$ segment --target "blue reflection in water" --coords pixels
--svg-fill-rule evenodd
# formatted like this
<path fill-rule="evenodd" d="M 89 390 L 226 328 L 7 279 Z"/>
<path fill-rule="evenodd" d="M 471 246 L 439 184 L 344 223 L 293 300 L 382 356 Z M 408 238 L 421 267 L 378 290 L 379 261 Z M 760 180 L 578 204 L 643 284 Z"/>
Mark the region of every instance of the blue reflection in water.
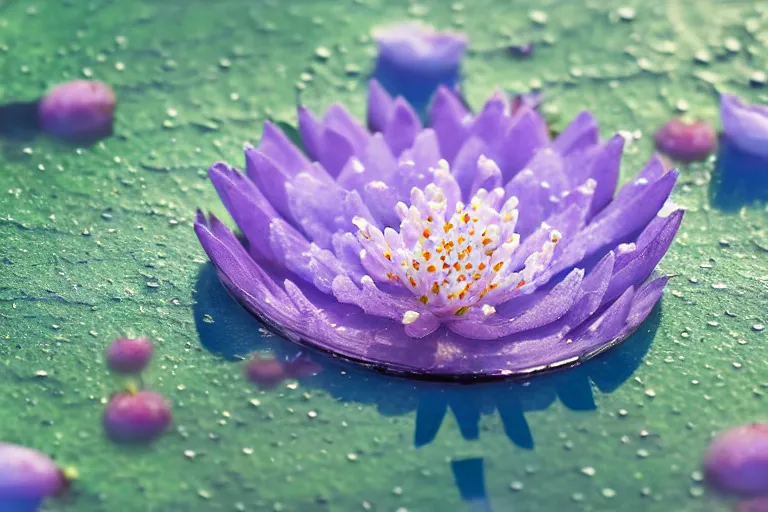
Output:
<path fill-rule="evenodd" d="M 715 171 L 710 184 L 710 196 L 713 204 L 717 207 L 727 211 L 735 211 L 748 204 L 768 201 L 768 159 L 758 157 L 742 151 L 731 142 L 724 135 L 720 140 Z"/>
<path fill-rule="evenodd" d="M 592 411 L 597 408 L 593 394 L 593 387 L 605 394 L 614 392 L 635 372 L 649 348 L 660 322 L 660 307 L 657 307 L 638 331 L 621 345 L 594 359 L 575 368 L 525 381 L 504 382 L 467 385 L 414 381 L 383 376 L 314 352 L 307 353 L 317 364 L 336 371 L 322 371 L 308 379 L 304 385 L 323 389 L 341 401 L 374 404 L 382 415 L 394 416 L 416 411 L 416 422 L 413 441 L 417 449 L 434 441 L 448 412 L 455 416 L 462 438 L 471 441 L 480 438 L 480 417 L 498 412 L 507 438 L 521 448 L 534 450 L 535 440 L 525 416 L 526 412 L 546 410 L 558 400 L 572 411 Z M 288 364 L 305 351 L 293 344 L 276 337 L 262 337 L 257 331 L 258 322 L 234 301 L 219 282 L 212 264 L 207 264 L 199 274 L 195 290 L 195 321 L 201 342 L 207 350 L 229 360 L 241 360 L 256 350 L 271 349 L 278 359 Z M 485 487 L 483 458 L 453 459 L 451 467 L 461 497 L 468 502 L 473 512 L 492 511 Z M 341 367 L 346 370 L 343 374 L 337 370 Z"/>

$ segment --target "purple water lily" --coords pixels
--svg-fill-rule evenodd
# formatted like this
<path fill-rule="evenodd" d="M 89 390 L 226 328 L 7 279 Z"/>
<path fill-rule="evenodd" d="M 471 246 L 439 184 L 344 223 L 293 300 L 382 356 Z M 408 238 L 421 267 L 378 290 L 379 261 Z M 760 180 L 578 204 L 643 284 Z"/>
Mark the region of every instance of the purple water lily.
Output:
<path fill-rule="evenodd" d="M 763 158 L 768 158 L 768 105 L 749 105 L 742 102 L 738 97 L 728 94 L 722 94 L 720 100 L 720 108 L 723 130 L 726 136 L 736 147 L 745 152 Z"/>
<path fill-rule="evenodd" d="M 575 365 L 626 338 L 643 322 L 661 296 L 667 277 L 648 280 L 676 234 L 684 213 L 667 202 L 678 175 L 655 157 L 614 197 L 624 140 L 619 136 L 601 142 L 595 117 L 584 111 L 552 142 L 543 119 L 525 104 L 513 116 L 509 97 L 497 90 L 478 115 L 471 114 L 448 88 L 439 89 L 429 111 L 430 128 L 424 128 L 411 106 L 401 98 L 392 99 L 374 80 L 369 90 L 368 132 L 340 105 L 331 106 L 321 121 L 305 108 L 299 107 L 299 127 L 306 155 L 268 121 L 258 147 L 245 146 L 246 176 L 224 163 L 216 163 L 209 172 L 213 184 L 246 239 L 244 246 L 220 220 L 199 214 L 194 229 L 229 292 L 264 323 L 290 340 L 396 373 L 433 378 L 468 378 L 518 375 Z"/>
<path fill-rule="evenodd" d="M 418 112 L 426 107 L 438 87 L 442 85 L 454 89 L 459 87 L 461 60 L 467 47 L 467 36 L 461 33 L 437 31 L 433 27 L 416 22 L 410 22 L 376 29 L 372 34 L 379 51 L 373 76 L 390 94 L 403 96 Z"/>

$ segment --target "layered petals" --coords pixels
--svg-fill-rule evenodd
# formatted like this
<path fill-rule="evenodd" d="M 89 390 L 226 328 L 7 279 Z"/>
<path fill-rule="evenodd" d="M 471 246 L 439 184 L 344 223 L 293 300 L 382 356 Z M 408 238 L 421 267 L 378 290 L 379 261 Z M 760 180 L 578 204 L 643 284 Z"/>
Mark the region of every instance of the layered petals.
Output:
<path fill-rule="evenodd" d="M 467 378 L 518 375 L 572 366 L 613 346 L 631 334 L 651 312 L 661 295 L 668 278 L 653 278 L 655 268 L 670 247 L 684 214 L 667 206 L 677 176 L 655 157 L 615 195 L 624 140 L 619 135 L 601 142 L 596 120 L 588 111 L 581 114 L 552 142 L 542 118 L 526 105 L 514 111 L 506 94 L 498 90 L 475 117 L 447 87 L 437 89 L 426 128 L 407 100 L 393 96 L 374 79 L 369 86 L 368 131 L 340 105 L 334 105 L 320 118 L 300 106 L 299 129 L 307 156 L 272 124 L 266 123 L 259 147 L 246 146 L 246 175 L 221 162 L 209 169 L 210 179 L 246 241 L 242 242 L 215 217 L 198 216 L 194 230 L 232 295 L 272 329 L 294 341 L 393 372 L 442 378 Z"/>

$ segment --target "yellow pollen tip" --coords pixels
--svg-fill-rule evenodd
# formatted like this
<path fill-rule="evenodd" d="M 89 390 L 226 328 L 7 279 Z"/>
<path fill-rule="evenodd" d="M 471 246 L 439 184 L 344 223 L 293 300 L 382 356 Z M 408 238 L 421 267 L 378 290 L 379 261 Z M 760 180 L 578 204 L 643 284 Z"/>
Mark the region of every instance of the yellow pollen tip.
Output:
<path fill-rule="evenodd" d="M 424 296 L 419 297 L 419 301 L 423 304 L 428 304 L 429 300 L 427 296 L 426 295 L 422 295 Z"/>
<path fill-rule="evenodd" d="M 459 308 L 455 313 L 456 316 L 461 316 L 465 314 L 468 310 L 469 308 L 466 306 Z"/>

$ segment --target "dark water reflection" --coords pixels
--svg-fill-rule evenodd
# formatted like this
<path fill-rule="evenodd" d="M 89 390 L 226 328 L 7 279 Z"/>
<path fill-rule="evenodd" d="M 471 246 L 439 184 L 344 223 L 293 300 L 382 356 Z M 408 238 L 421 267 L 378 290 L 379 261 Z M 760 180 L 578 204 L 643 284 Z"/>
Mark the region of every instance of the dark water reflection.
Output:
<path fill-rule="evenodd" d="M 571 411 L 592 411 L 597 409 L 593 390 L 606 394 L 614 392 L 635 372 L 649 348 L 661 319 L 660 308 L 656 308 L 641 329 L 624 343 L 603 355 L 578 367 L 523 382 L 519 381 L 466 385 L 413 381 L 380 375 L 319 353 L 309 352 L 277 337 L 264 337 L 257 330 L 258 322 L 232 299 L 220 283 L 212 266 L 208 263 L 200 273 L 196 285 L 195 321 L 201 341 L 207 350 L 227 360 L 242 360 L 253 352 L 270 349 L 278 359 L 287 363 L 299 357 L 310 357 L 325 370 L 301 382 L 304 387 L 323 389 L 340 401 L 375 405 L 383 416 L 396 416 L 416 411 L 416 420 L 413 441 L 415 447 L 422 447 L 434 441 L 449 411 L 455 418 L 462 437 L 468 441 L 477 440 L 480 435 L 480 421 L 483 416 L 498 413 L 506 436 L 514 444 L 529 451 L 535 449 L 535 437 L 525 416 L 528 412 L 546 410 L 558 401 Z M 470 502 L 472 510 L 491 510 L 485 489 L 484 460 L 480 457 L 452 460 L 451 467 L 457 487 L 463 499 Z"/>
<path fill-rule="evenodd" d="M 735 211 L 746 205 L 756 202 L 768 202 L 768 159 L 759 157 L 743 152 L 732 144 L 727 137 L 722 136 L 720 142 L 715 171 L 710 186 L 709 193 L 714 206 L 727 211 Z"/>

